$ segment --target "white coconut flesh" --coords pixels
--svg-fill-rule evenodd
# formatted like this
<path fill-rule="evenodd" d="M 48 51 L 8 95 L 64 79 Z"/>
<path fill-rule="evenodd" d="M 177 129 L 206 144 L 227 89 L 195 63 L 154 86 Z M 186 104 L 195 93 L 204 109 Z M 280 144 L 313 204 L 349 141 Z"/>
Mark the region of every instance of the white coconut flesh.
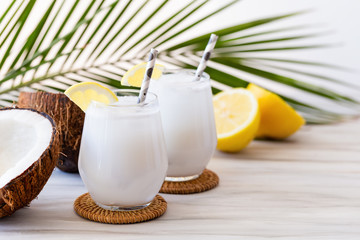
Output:
<path fill-rule="evenodd" d="M 12 109 L 10 110 L 4 110 L 0 111 L 0 188 L 3 187 L 13 179 L 20 175 L 34 163 L 39 159 L 50 143 L 53 131 L 51 122 L 47 118 L 36 112 L 29 110 Z"/>

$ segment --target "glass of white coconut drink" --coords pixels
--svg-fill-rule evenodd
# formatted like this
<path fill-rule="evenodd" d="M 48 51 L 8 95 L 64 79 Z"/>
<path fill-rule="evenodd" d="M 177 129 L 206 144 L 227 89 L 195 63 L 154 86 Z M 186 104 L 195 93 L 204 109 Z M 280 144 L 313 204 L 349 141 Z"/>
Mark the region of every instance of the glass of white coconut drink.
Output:
<path fill-rule="evenodd" d="M 158 80 L 152 80 L 151 90 L 158 95 L 167 149 L 169 164 L 166 181 L 180 182 L 193 180 L 200 176 L 209 162 L 216 148 L 217 139 L 211 89 L 210 78 L 208 74 L 204 72 L 208 60 L 215 45 L 217 39 L 216 35 L 212 34 L 204 52 L 202 59 L 196 71 L 187 69 L 173 70 L 166 70 Z"/>
<path fill-rule="evenodd" d="M 93 101 L 88 108 L 86 112 L 80 151 L 79 166 L 79 172 L 92 198 L 100 207 L 111 210 L 132 210 L 148 206 L 158 192 L 166 175 L 167 165 L 167 158 L 158 102 L 156 95 L 149 93 L 145 101 L 141 104 L 137 104 L 139 91 L 135 90 L 119 90 L 115 92 L 119 101 L 109 105 Z"/>
<path fill-rule="evenodd" d="M 147 93 L 157 52 L 153 49 L 150 54 L 148 63 L 141 90 L 133 90 L 125 89 L 112 91 L 96 83 L 87 82 L 74 85 L 64 93 L 85 112 L 85 118 L 80 149 L 78 168 L 81 177 L 92 198 L 97 205 L 105 209 L 115 211 L 127 211 L 141 209 L 149 205 L 159 191 L 165 178 L 168 164 L 165 142 L 163 133 L 157 96 L 152 93 Z"/>
<path fill-rule="evenodd" d="M 199 80 L 194 81 L 195 71 L 191 70 L 166 70 L 162 75 L 159 80 L 152 80 L 151 87 L 151 91 L 158 95 L 162 120 L 167 148 L 169 164 L 166 181 L 187 181 L 197 178 L 205 169 L 215 150 L 217 141 L 215 124 L 212 101 L 212 96 L 209 75 L 203 72 Z"/>

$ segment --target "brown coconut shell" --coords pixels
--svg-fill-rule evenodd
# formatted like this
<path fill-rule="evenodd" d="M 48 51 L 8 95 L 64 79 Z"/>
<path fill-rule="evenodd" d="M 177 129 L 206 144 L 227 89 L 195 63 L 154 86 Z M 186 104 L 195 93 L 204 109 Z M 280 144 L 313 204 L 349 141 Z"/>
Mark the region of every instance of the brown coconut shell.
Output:
<path fill-rule="evenodd" d="M 59 138 L 55 123 L 47 114 L 31 109 L 21 109 L 17 108 L 17 109 L 31 111 L 35 112 L 43 116 L 49 120 L 53 127 L 51 140 L 49 145 L 46 150 L 42 153 L 41 157 L 36 161 L 26 170 L 23 173 L 12 180 L 2 188 L 0 190 L 0 218 L 11 215 L 13 213 L 17 210 L 25 206 L 28 206 L 31 201 L 38 196 L 54 170 L 59 154 L 58 142 Z M 2 108 L 0 111 L 8 111 L 15 108 Z"/>
<path fill-rule="evenodd" d="M 78 172 L 78 158 L 85 113 L 64 94 L 60 93 L 37 92 L 33 93 L 27 92 L 21 92 L 19 98 L 18 107 L 25 108 L 31 108 L 41 112 L 44 112 L 50 116 L 56 123 L 60 138 L 60 155 L 56 166 L 61 170 L 67 172 Z"/>

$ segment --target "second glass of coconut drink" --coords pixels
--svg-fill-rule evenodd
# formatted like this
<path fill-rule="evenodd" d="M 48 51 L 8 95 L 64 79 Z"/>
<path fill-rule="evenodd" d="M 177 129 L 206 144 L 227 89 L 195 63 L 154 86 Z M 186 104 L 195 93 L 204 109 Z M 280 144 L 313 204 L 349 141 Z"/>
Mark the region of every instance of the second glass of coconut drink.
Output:
<path fill-rule="evenodd" d="M 212 156 L 216 147 L 217 140 L 212 101 L 212 96 L 210 84 L 209 75 L 204 72 L 199 80 L 194 81 L 195 70 L 168 70 L 163 73 L 162 77 L 158 80 L 152 80 L 151 90 L 157 94 L 159 98 L 161 116 L 163 125 L 169 163 L 167 174 L 166 181 L 187 181 L 195 179 L 203 172 Z"/>
<path fill-rule="evenodd" d="M 161 115 L 164 131 L 169 163 L 166 180 L 172 182 L 180 182 L 189 181 L 198 178 L 205 169 L 211 158 L 216 148 L 217 140 L 211 90 L 210 78 L 208 74 L 204 72 L 206 66 L 206 62 L 209 58 L 211 52 L 215 45 L 217 39 L 217 35 L 212 35 L 204 52 L 202 60 L 197 70 L 182 69 L 178 70 L 165 70 L 160 78 L 152 81 L 150 90 L 158 95 Z"/>

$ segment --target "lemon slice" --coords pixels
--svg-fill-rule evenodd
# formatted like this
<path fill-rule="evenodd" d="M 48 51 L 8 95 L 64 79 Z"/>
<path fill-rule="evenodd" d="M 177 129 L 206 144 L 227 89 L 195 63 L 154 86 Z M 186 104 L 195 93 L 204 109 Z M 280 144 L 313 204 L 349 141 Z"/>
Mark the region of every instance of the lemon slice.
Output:
<path fill-rule="evenodd" d="M 260 121 L 259 109 L 257 100 L 253 94 L 245 89 L 241 88 L 234 88 L 236 89 L 227 90 L 215 95 L 213 99 L 215 118 L 218 140 L 217 148 L 222 151 L 231 152 L 236 152 L 241 150 L 247 146 L 255 137 Z"/>
<path fill-rule="evenodd" d="M 134 66 L 125 73 L 120 83 L 124 86 L 128 86 L 141 87 L 142 81 L 143 80 L 146 68 L 147 62 L 143 62 Z M 165 67 L 163 65 L 159 64 L 155 64 L 151 79 L 158 79 L 160 78 Z"/>
<path fill-rule="evenodd" d="M 305 124 L 305 121 L 302 116 L 297 113 L 293 108 L 284 101 L 281 97 L 254 84 L 249 84 L 247 88 L 250 91 L 254 94 L 258 101 L 261 118 L 260 125 L 256 135 L 257 137 L 262 138 L 283 139 L 288 137 L 296 132 L 301 126 Z"/>
<path fill-rule="evenodd" d="M 91 101 L 95 101 L 100 102 L 106 104 L 110 104 L 118 101 L 117 96 L 109 89 L 97 83 L 93 82 L 83 82 L 74 85 L 70 87 L 65 91 L 65 95 L 66 95 L 77 105 L 85 112 L 91 102 Z"/>

